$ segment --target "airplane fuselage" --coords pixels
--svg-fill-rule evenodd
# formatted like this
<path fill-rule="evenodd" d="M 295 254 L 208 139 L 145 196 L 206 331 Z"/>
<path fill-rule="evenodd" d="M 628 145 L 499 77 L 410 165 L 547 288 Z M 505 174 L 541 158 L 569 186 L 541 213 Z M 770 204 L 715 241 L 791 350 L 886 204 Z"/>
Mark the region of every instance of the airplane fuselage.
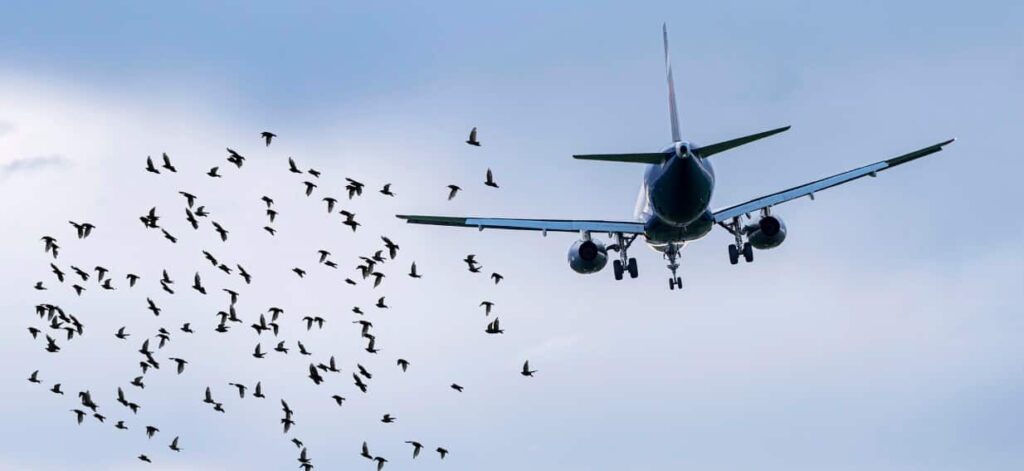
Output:
<path fill-rule="evenodd" d="M 652 247 L 659 249 L 671 243 L 683 244 L 687 241 L 698 239 L 709 233 L 713 225 L 712 212 L 709 207 L 715 181 L 714 171 L 710 162 L 687 151 L 689 146 L 682 144 L 679 152 L 674 148 L 666 150 L 670 157 L 662 163 L 648 166 L 645 172 L 637 209 L 637 216 L 644 223 L 646 240 Z"/>

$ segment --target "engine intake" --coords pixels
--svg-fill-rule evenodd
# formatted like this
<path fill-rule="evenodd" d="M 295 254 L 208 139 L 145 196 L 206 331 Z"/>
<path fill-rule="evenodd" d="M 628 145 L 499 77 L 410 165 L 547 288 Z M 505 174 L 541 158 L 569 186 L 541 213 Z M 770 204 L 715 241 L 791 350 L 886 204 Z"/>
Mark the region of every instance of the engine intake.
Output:
<path fill-rule="evenodd" d="M 786 239 L 786 229 L 782 220 L 776 216 L 764 216 L 754 224 L 747 225 L 743 230 L 747 235 L 750 243 L 754 248 L 761 250 L 770 249 L 778 246 Z"/>
<path fill-rule="evenodd" d="M 587 240 L 583 239 L 575 242 L 570 248 L 568 254 L 568 261 L 571 268 L 576 272 L 582 274 L 594 273 L 602 270 L 607 263 L 607 250 L 603 243 L 597 240 Z"/>

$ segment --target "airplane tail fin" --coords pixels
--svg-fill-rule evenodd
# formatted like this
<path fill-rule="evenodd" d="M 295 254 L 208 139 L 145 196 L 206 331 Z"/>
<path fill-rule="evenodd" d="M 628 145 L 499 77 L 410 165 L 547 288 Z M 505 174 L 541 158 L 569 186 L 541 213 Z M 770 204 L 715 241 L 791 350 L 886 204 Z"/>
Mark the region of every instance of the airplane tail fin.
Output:
<path fill-rule="evenodd" d="M 663 22 L 663 39 L 665 62 L 668 87 L 669 97 L 669 107 L 671 124 L 671 128 L 673 143 L 680 142 L 681 140 L 678 121 L 678 114 L 676 102 L 674 83 L 670 60 L 668 40 L 667 25 Z"/>
<path fill-rule="evenodd" d="M 787 126 L 782 127 L 754 134 L 733 139 L 701 147 L 694 149 L 694 153 L 705 158 L 715 154 L 729 150 L 742 145 L 746 144 L 789 130 L 791 126 Z"/>

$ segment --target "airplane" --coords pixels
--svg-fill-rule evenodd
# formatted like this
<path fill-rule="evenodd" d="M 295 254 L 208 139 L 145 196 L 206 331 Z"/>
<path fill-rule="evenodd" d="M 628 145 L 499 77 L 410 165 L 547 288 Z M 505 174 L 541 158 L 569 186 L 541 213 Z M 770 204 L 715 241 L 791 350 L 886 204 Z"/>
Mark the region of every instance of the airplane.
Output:
<path fill-rule="evenodd" d="M 734 265 L 742 258 L 748 263 L 754 261 L 753 249 L 766 250 L 779 246 L 785 239 L 787 231 L 782 219 L 771 211 L 775 205 L 803 197 L 814 199 L 815 193 L 867 176 L 875 177 L 880 172 L 940 151 L 956 139 L 951 139 L 901 155 L 770 194 L 718 210 L 709 207 L 715 183 L 715 175 L 710 158 L 717 154 L 786 131 L 790 125 L 704 146 L 681 139 L 669 51 L 667 27 L 663 24 L 663 35 L 672 145 L 661 152 L 647 153 L 573 155 L 575 159 L 597 161 L 647 164 L 633 221 L 530 219 L 412 215 L 395 215 L 408 223 L 493 229 L 541 231 L 546 237 L 548 232 L 576 232 L 581 237 L 569 248 L 568 263 L 579 274 L 597 273 L 607 265 L 609 251 L 617 252 L 618 257 L 613 263 L 614 278 L 620 281 L 627 272 L 632 279 L 638 277 L 637 260 L 628 256 L 629 247 L 639 237 L 668 260 L 670 290 L 682 287 L 682 279 L 677 275 L 679 253 L 686 243 L 702 238 L 717 225 L 731 234 L 735 241 L 728 246 L 729 261 Z M 606 234 L 614 241 L 608 246 L 594 238 L 594 234 Z M 759 213 L 756 222 L 750 217 L 751 213 Z M 740 222 L 743 215 L 749 223 Z"/>

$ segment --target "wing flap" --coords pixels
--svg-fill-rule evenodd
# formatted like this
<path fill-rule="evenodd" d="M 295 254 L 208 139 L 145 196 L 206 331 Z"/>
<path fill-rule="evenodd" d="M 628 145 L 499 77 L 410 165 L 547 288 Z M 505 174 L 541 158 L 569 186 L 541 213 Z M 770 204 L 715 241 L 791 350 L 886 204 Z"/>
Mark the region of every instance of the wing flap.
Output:
<path fill-rule="evenodd" d="M 877 173 L 937 152 L 941 151 L 945 145 L 952 143 L 956 139 L 951 139 L 895 157 L 788 189 L 760 197 L 743 203 L 719 210 L 714 213 L 714 219 L 716 223 L 726 221 L 738 216 L 756 211 L 804 196 L 812 195 L 817 192 L 870 175 L 873 176 Z"/>
<path fill-rule="evenodd" d="M 459 217 L 416 215 L 396 215 L 408 223 L 463 227 L 470 227 L 482 229 L 531 230 L 535 231 L 572 232 L 587 231 L 632 234 L 644 234 L 644 224 L 637 222 L 590 220 L 530 219 Z"/>

